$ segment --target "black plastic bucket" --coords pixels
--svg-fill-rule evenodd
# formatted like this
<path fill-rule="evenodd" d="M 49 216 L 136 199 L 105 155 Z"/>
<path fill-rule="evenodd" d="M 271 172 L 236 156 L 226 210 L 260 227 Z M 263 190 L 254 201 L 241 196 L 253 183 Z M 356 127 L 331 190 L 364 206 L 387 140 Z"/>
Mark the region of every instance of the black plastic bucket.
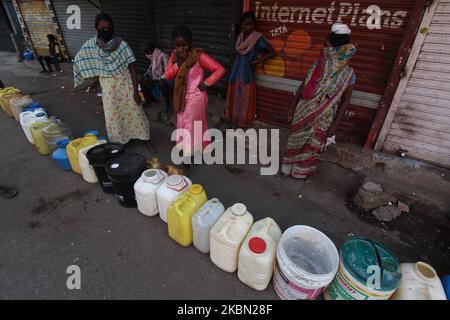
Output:
<path fill-rule="evenodd" d="M 133 208 L 137 207 L 136 197 L 134 189 L 134 184 L 141 176 L 146 169 L 146 158 L 139 154 L 125 153 L 111 160 L 104 166 L 108 177 L 113 184 L 113 188 L 121 206 L 129 208 Z"/>
<path fill-rule="evenodd" d="M 107 162 L 124 153 L 124 146 L 119 143 L 105 143 L 97 146 L 91 149 L 87 152 L 86 156 L 89 161 L 90 165 L 94 168 L 94 172 L 95 171 L 103 191 L 106 193 L 113 194 L 115 193 L 112 181 L 108 178 L 105 170 L 105 166 Z"/>

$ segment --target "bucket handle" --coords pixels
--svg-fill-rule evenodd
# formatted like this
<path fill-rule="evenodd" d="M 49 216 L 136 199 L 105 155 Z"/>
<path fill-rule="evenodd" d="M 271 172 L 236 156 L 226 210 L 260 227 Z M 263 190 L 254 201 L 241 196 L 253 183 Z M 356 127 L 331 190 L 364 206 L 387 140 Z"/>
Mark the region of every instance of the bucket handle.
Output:
<path fill-rule="evenodd" d="M 383 263 L 381 258 L 380 253 L 377 247 L 373 241 L 369 239 L 368 240 L 368 241 L 373 247 L 375 251 L 377 259 L 377 263 L 380 269 L 381 275 L 380 273 L 380 278 L 382 281 L 383 277 L 383 271 L 384 273 Z"/>

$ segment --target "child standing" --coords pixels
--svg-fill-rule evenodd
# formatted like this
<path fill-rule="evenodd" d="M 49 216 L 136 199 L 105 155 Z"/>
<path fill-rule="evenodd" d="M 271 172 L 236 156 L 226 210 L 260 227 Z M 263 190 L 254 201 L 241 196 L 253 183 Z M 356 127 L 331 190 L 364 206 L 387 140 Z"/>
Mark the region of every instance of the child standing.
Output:
<path fill-rule="evenodd" d="M 209 56 L 200 49 L 194 48 L 192 43 L 193 37 L 190 29 L 184 26 L 180 26 L 174 30 L 173 37 L 176 47 L 170 57 L 168 67 L 165 74 L 168 80 L 176 79 L 174 93 L 174 110 L 177 114 L 177 129 L 179 129 L 177 137 L 177 144 L 179 148 L 183 150 L 183 157 L 192 157 L 196 151 L 202 151 L 210 142 L 203 139 L 204 135 L 207 130 L 206 115 L 206 109 L 208 101 L 207 88 L 216 84 L 223 76 L 225 72 L 224 68 L 215 60 Z M 194 122 L 201 123 L 201 136 L 194 134 Z M 205 70 L 211 72 L 211 75 L 205 80 Z M 188 137 L 182 135 L 181 130 L 189 133 Z"/>
<path fill-rule="evenodd" d="M 53 70 L 51 66 L 52 64 L 55 65 L 55 68 L 57 72 L 63 72 L 60 66 L 59 61 L 62 55 L 61 52 L 61 48 L 57 41 L 56 37 L 52 34 L 48 34 L 47 36 L 49 43 L 49 56 L 42 57 L 41 55 L 38 59 L 38 60 L 43 70 L 40 72 L 43 73 L 47 72 L 47 71 L 44 64 L 44 60 L 48 68 L 48 73 L 51 74 L 53 73 Z"/>
<path fill-rule="evenodd" d="M 143 51 L 150 63 L 149 67 L 144 76 L 140 81 L 140 85 L 145 101 L 145 105 L 155 101 L 157 96 L 163 96 L 166 104 L 166 113 L 170 114 L 170 103 L 169 99 L 170 95 L 170 87 L 173 86 L 173 82 L 169 83 L 166 78 L 165 73 L 168 63 L 169 57 L 151 42 L 147 42 L 144 46 Z"/>

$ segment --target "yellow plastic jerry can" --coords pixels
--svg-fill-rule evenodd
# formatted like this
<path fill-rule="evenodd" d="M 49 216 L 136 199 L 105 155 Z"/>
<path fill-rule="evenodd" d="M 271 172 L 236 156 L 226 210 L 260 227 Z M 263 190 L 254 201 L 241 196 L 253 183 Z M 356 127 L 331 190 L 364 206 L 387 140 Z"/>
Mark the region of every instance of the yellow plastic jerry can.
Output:
<path fill-rule="evenodd" d="M 15 98 L 21 97 L 22 95 L 20 90 L 12 87 L 9 87 L 4 89 L 0 90 L 0 102 L 1 108 L 9 115 L 7 116 L 13 117 L 13 114 L 10 105 L 10 101 Z"/>
<path fill-rule="evenodd" d="M 82 176 L 82 172 L 79 163 L 79 159 L 78 154 L 80 150 L 81 150 L 97 143 L 98 139 L 95 135 L 91 134 L 88 134 L 82 138 L 80 138 L 73 140 L 68 144 L 66 149 L 69 160 L 70 163 L 73 171 Z"/>
<path fill-rule="evenodd" d="M 47 127 L 50 123 L 48 122 L 36 122 L 31 125 L 30 129 L 34 144 L 38 152 L 42 155 L 48 155 L 50 154 L 50 150 L 46 142 L 45 138 L 43 134 L 43 129 Z"/>
<path fill-rule="evenodd" d="M 169 236 L 181 245 L 187 247 L 193 242 L 192 218 L 195 214 L 207 200 L 207 196 L 202 186 L 196 183 L 195 185 L 191 186 L 187 192 L 183 194 L 169 207 L 167 219 Z"/>

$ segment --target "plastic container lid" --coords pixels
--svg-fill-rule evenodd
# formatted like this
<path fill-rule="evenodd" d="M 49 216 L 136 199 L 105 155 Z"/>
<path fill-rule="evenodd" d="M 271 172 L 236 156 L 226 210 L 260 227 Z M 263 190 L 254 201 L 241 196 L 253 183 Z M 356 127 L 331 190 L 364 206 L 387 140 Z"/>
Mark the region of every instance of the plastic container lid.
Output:
<path fill-rule="evenodd" d="M 198 184 L 194 184 L 194 186 L 193 184 L 189 190 L 189 192 L 193 195 L 198 195 L 203 192 L 203 188 L 202 186 Z"/>
<path fill-rule="evenodd" d="M 131 180 L 137 180 L 142 174 L 146 169 L 146 158 L 141 155 L 137 154 L 129 153 L 124 153 L 116 158 L 112 159 L 105 165 L 105 169 L 108 175 L 113 179 L 125 182 Z"/>
<path fill-rule="evenodd" d="M 176 190 L 174 191 L 180 192 L 186 188 L 189 184 L 188 183 L 184 178 L 183 176 L 177 175 L 172 175 L 167 178 L 166 181 L 169 189 Z"/>
<path fill-rule="evenodd" d="M 32 103 L 28 105 L 27 106 L 24 110 L 29 111 L 35 110 L 41 107 L 39 103 L 33 102 L 35 103 Z"/>
<path fill-rule="evenodd" d="M 243 204 L 238 203 L 234 205 L 233 205 L 231 209 L 233 214 L 239 216 L 243 216 L 247 211 L 247 207 Z"/>
<path fill-rule="evenodd" d="M 160 170 L 152 169 L 148 170 L 147 170 L 142 173 L 142 177 L 144 181 L 149 183 L 156 184 L 160 183 L 165 177 L 164 176 L 161 172 Z"/>
<path fill-rule="evenodd" d="M 57 143 L 57 146 L 61 148 L 65 148 L 70 142 L 70 140 L 68 139 L 61 139 L 63 140 L 59 140 Z"/>
<path fill-rule="evenodd" d="M 121 154 L 124 150 L 124 146 L 119 143 L 105 143 L 107 144 L 102 144 L 94 147 L 89 150 L 86 155 L 91 165 L 102 166 L 106 164 L 110 159 Z"/>
<path fill-rule="evenodd" d="M 89 135 L 92 135 L 99 136 L 99 131 L 96 130 L 92 130 L 85 133 L 85 136 Z"/>
<path fill-rule="evenodd" d="M 341 249 L 342 262 L 349 273 L 359 281 L 365 285 L 367 284 L 367 281 L 373 274 L 372 266 L 379 266 L 381 270 L 381 286 L 380 291 L 391 291 L 397 289 L 400 283 L 401 277 L 401 273 L 399 267 L 399 262 L 392 252 L 381 244 L 368 238 L 354 237 L 345 242 Z"/>
<path fill-rule="evenodd" d="M 248 246 L 251 251 L 256 254 L 261 254 L 265 252 L 267 246 L 265 240 L 259 237 L 254 237 L 249 240 Z"/>

